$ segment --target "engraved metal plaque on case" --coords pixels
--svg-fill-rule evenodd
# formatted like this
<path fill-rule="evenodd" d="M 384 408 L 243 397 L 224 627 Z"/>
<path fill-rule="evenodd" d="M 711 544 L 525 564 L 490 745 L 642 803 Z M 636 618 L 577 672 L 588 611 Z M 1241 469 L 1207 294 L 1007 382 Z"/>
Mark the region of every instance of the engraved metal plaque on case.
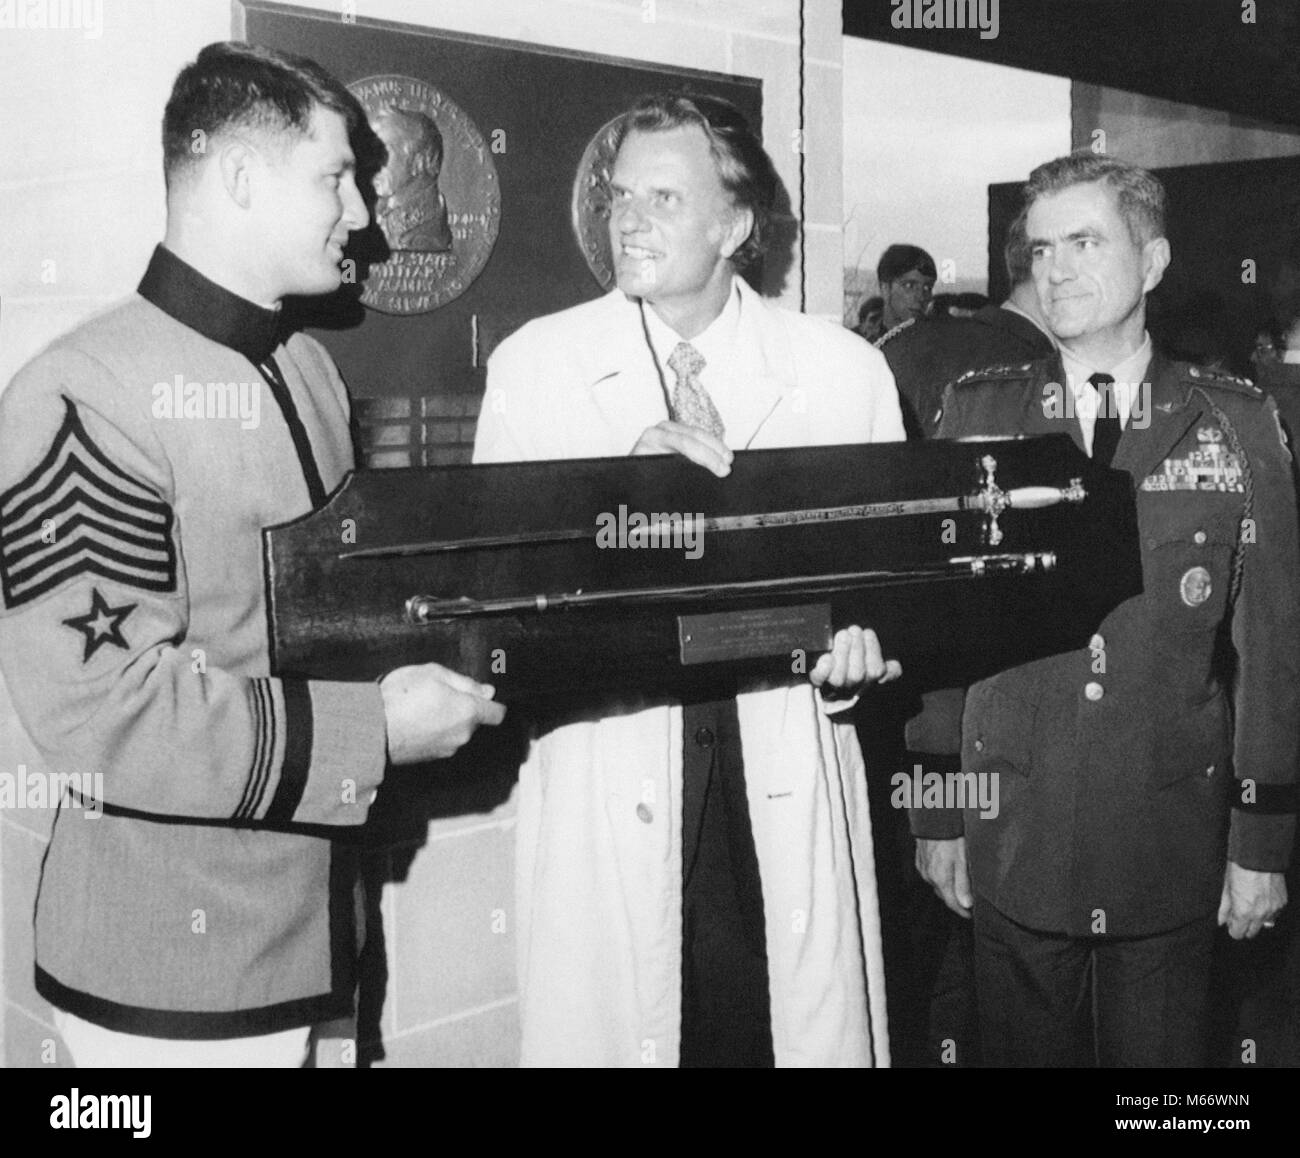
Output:
<path fill-rule="evenodd" d="M 830 603 L 816 603 L 772 608 L 761 608 L 719 613 L 681 616 L 677 618 L 681 661 L 683 665 L 788 654 L 800 649 L 815 655 L 828 650 L 832 639 Z"/>

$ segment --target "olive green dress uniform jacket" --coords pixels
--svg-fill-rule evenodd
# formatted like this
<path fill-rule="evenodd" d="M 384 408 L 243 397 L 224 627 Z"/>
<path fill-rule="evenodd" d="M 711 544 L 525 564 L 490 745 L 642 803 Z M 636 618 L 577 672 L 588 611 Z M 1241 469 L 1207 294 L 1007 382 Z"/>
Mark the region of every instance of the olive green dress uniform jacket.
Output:
<path fill-rule="evenodd" d="M 1246 382 L 1155 357 L 1147 374 L 1152 391 L 1149 428 L 1126 427 L 1112 463 L 1135 479 L 1144 591 L 1106 616 L 1089 648 L 1023 665 L 976 684 L 967 693 L 960 740 L 962 769 L 999 777 L 1000 807 L 996 817 L 917 809 L 911 817 L 917 836 L 946 839 L 965 833 L 974 890 L 1012 920 L 1041 931 L 1132 936 L 1157 933 L 1216 912 L 1226 859 L 1259 872 L 1285 870 L 1294 834 L 1294 791 L 1300 748 L 1300 569 L 1295 491 L 1273 403 Z M 975 374 L 953 385 L 946 394 L 939 437 L 1038 435 L 1068 430 L 1082 448 L 1078 419 L 1048 416 L 1043 405 L 1048 384 L 1066 382 L 1059 357 Z M 912 736 L 911 748 L 953 752 L 952 746 Z M 1212 460 L 1226 469 L 1202 474 L 1204 486 L 1188 480 Z"/>
<path fill-rule="evenodd" d="M 66 804 L 57 815 L 42 872 L 35 918 L 37 989 L 56 1006 L 112 1029 L 161 1037 L 214 1039 L 272 1032 L 350 1013 L 353 993 L 351 883 L 339 874 L 328 833 L 363 822 L 385 767 L 385 720 L 378 686 L 270 678 L 260 529 L 302 515 L 352 467 L 346 391 L 327 353 L 304 334 L 279 341 L 275 314 L 226 292 L 160 247 L 138 294 L 60 339 L 22 369 L 0 399 L 0 662 L 18 714 L 52 771 L 102 777 L 103 816 Z M 210 382 L 259 394 L 256 420 L 209 409 Z M 255 363 L 270 355 L 282 374 L 288 398 L 277 399 Z"/>

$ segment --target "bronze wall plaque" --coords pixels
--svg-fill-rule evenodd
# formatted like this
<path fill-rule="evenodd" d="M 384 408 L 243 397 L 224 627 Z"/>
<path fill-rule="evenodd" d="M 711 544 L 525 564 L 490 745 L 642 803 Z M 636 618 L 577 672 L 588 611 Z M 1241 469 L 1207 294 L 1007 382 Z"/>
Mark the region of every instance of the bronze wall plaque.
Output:
<path fill-rule="evenodd" d="M 485 363 L 494 345 L 527 320 L 590 300 L 609 284 L 597 264 L 608 226 L 596 203 L 583 213 L 592 250 L 573 236 L 574 181 L 593 136 L 645 92 L 683 86 L 729 98 L 761 130 L 762 90 L 757 80 L 345 15 L 321 2 L 316 10 L 255 0 L 235 0 L 234 36 L 314 58 L 360 97 L 376 135 L 401 158 L 397 167 L 367 183 L 374 224 L 353 235 L 347 254 L 356 261 L 356 281 L 324 299 L 297 299 L 290 304 L 294 320 L 325 344 L 355 397 L 404 397 L 412 408 L 429 414 L 439 409 L 430 399 L 482 395 Z M 473 438 L 467 423 L 453 445 L 466 449 Z M 429 122 L 442 140 L 441 167 L 434 164 L 437 144 Z M 438 6 L 430 3 L 426 19 L 436 23 Z"/>
<path fill-rule="evenodd" d="M 374 178 L 375 217 L 391 253 L 386 260 L 371 264 L 360 301 L 384 313 L 406 315 L 430 312 L 460 296 L 482 271 L 497 239 L 501 210 L 500 184 L 489 147 L 475 123 L 454 101 L 432 84 L 413 77 L 391 74 L 366 77 L 347 86 L 365 109 L 371 127 L 387 149 L 387 161 Z"/>
<path fill-rule="evenodd" d="M 589 141 L 583 153 L 574 179 L 572 201 L 572 226 L 577 244 L 592 274 L 606 291 L 612 289 L 616 281 L 609 232 L 609 212 L 610 208 L 608 183 L 614 159 L 614 140 L 619 122 L 617 117 L 605 123 Z"/>

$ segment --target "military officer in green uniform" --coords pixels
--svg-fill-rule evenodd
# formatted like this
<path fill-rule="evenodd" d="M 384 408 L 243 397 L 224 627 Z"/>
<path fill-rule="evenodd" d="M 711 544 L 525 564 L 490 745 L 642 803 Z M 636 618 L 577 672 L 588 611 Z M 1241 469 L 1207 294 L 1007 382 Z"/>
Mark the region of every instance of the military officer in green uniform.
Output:
<path fill-rule="evenodd" d="M 1294 838 L 1295 782 L 1300 746 L 1300 554 L 1292 470 L 1273 402 L 1245 381 L 1160 357 L 1145 330 L 1145 300 L 1168 264 L 1163 188 L 1153 174 L 1104 156 L 1078 152 L 1036 168 L 1025 191 L 1036 288 L 1061 351 L 1052 358 L 968 374 L 946 392 L 939 437 L 1033 435 L 1067 431 L 1085 452 L 1131 474 L 1135 486 L 1145 591 L 1107 615 L 1085 649 L 1021 665 L 969 688 L 959 735 L 962 771 L 999 778 L 998 816 L 918 810 L 912 816 L 920 873 L 955 912 L 974 915 L 981 1036 L 986 1065 L 1193 1066 L 1203 1064 L 1211 952 L 1216 922 L 1241 939 L 1269 930 L 1286 902 L 1284 873 Z M 955 751 L 958 738 L 914 720 L 909 748 L 929 752 Z"/>

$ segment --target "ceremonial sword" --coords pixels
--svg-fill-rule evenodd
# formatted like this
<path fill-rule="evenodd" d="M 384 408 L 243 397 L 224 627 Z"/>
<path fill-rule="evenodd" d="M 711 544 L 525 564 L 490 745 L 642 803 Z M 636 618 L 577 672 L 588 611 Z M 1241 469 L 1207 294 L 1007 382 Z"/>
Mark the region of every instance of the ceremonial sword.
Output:
<path fill-rule="evenodd" d="M 1080 478 L 1072 479 L 1068 487 L 1028 486 L 1004 491 L 995 484 L 996 459 L 986 454 L 979 463 L 985 470 L 984 488 L 974 494 L 716 517 L 704 519 L 691 514 L 659 519 L 628 531 L 628 546 L 637 547 L 661 540 L 663 535 L 726 532 L 970 510 L 981 511 L 987 518 L 986 542 L 996 547 L 1004 538 L 997 519 L 1007 509 L 1039 509 L 1065 502 L 1079 504 L 1087 497 Z M 355 549 L 339 553 L 339 559 L 397 558 L 469 550 L 531 545 L 596 538 L 599 528 L 565 528 L 500 535 L 476 536 Z"/>

